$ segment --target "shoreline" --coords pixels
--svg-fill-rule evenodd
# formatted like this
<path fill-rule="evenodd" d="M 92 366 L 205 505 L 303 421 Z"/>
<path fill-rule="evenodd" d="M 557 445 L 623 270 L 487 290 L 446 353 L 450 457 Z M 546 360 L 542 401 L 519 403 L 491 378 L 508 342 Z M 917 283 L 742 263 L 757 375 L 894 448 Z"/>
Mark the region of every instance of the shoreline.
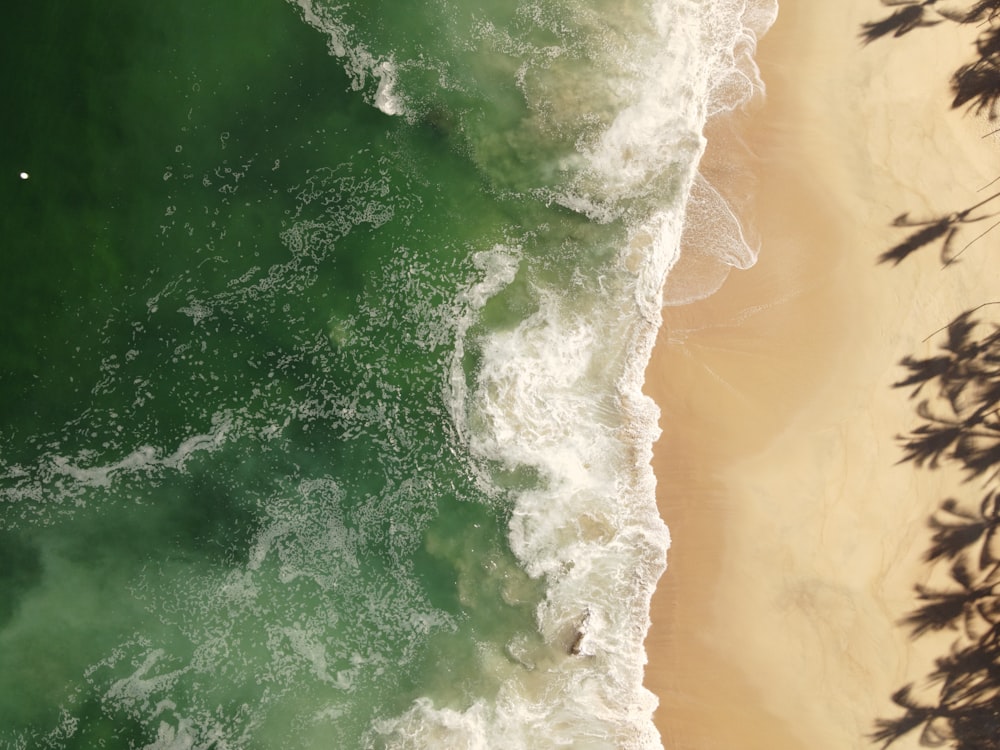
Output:
<path fill-rule="evenodd" d="M 744 225 L 761 239 L 760 261 L 748 271 L 734 271 L 714 297 L 666 310 L 643 390 L 660 405 L 663 434 L 654 449 L 658 505 L 673 537 L 666 570 L 652 602 L 645 685 L 661 699 L 655 719 L 665 748 L 690 750 L 876 747 L 867 739 L 876 718 L 896 715 L 891 692 L 924 675 L 919 667 L 935 654 L 922 642 L 913 643 L 896 623 L 913 605 L 913 585 L 930 574 L 921 560 L 928 538 L 926 518 L 954 486 L 952 476 L 896 464 L 901 456 L 895 437 L 913 424 L 913 401 L 892 386 L 901 373 L 897 362 L 908 353 L 926 355 L 938 344 L 920 341 L 964 309 L 1000 295 L 1000 284 L 989 284 L 988 250 L 973 253 L 943 273 L 934 250 L 920 253 L 896 268 L 876 265 L 877 255 L 904 236 L 888 225 L 899 213 L 944 214 L 967 204 L 997 161 L 995 146 L 980 140 L 982 122 L 949 110 L 948 77 L 967 55 L 967 39 L 951 28 L 930 28 L 860 46 L 860 24 L 886 16 L 888 9 L 868 0 L 832 7 L 782 0 L 777 21 L 760 42 L 757 57 L 768 95 L 735 117 L 727 137 L 710 139 L 705 171 L 740 160 L 751 174 Z"/>

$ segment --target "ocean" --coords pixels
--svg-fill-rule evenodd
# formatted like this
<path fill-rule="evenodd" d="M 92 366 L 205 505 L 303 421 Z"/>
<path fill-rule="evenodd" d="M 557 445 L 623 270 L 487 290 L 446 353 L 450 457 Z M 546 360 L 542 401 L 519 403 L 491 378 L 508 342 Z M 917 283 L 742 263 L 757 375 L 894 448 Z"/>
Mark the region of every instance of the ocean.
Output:
<path fill-rule="evenodd" d="M 722 195 L 697 174 L 706 118 L 735 108 L 761 87 L 751 54 L 777 8 L 734 0 L 509 0 L 505 2 L 332 0 L 179 0 L 169 3 L 37 1 L 12 5 L 3 26 L 2 242 L 7 285 L 0 301 L 0 748 L 283 748 L 657 748 L 653 695 L 642 687 L 650 597 L 665 566 L 669 535 L 656 509 L 651 457 L 659 410 L 640 390 L 663 307 L 706 295 L 752 256 Z"/>

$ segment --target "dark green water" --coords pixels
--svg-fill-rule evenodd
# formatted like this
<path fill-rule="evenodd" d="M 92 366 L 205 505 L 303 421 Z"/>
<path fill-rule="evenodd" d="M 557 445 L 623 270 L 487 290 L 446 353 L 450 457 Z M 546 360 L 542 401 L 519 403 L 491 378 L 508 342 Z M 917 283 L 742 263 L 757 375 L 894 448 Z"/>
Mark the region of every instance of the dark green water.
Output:
<path fill-rule="evenodd" d="M 356 93 L 323 39 L 288 3 L 196 2 L 143 5 L 122 2 L 18 4 L 3 26 L 3 226 L 6 291 L 0 298 L 3 498 L 0 539 L 0 746 L 141 747 L 163 732 L 223 737 L 241 747 L 312 747 L 319 737 L 338 737 L 338 747 L 358 746 L 372 716 L 398 714 L 442 674 L 467 668 L 475 628 L 481 637 L 531 629 L 534 588 L 526 586 L 524 604 L 479 615 L 474 603 L 499 583 L 457 587 L 466 553 L 449 541 L 456 530 L 517 577 L 504 539 L 504 504 L 487 503 L 452 452 L 440 382 L 452 347 L 455 288 L 470 278 L 469 242 L 487 239 L 498 221 L 492 200 L 470 205 L 480 178 L 430 127 L 412 127 L 373 108 Z"/>

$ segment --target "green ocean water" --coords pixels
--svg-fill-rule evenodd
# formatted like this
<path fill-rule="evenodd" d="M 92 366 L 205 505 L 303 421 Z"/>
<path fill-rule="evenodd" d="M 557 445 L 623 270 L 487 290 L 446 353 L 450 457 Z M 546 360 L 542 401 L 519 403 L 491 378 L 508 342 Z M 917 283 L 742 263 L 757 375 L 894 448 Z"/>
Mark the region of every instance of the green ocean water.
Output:
<path fill-rule="evenodd" d="M 221 725 L 254 727 L 254 746 L 289 746 L 294 726 L 352 696 L 329 726 L 347 747 L 356 746 L 373 709 L 397 713 L 437 671 L 462 670 L 472 627 L 529 629 L 530 601 L 479 617 L 455 593 L 462 553 L 449 549 L 453 529 L 477 525 L 479 554 L 510 560 L 501 529 L 503 509 L 490 506 L 449 456 L 438 382 L 446 345 L 451 290 L 467 275 L 467 243 L 493 231 L 497 212 L 489 200 L 470 206 L 478 176 L 426 131 L 403 126 L 357 97 L 322 37 L 287 4 L 179 3 L 151 7 L 104 2 L 67 7 L 62 3 L 20 4 L 18 22 L 4 26 L 5 99 L 14 105 L 4 143 L 4 228 L 9 288 L 3 299 L 3 457 L 5 484 L 0 652 L 0 712 L 6 744 L 57 737 L 69 717 L 79 723 L 65 747 L 130 747 L 154 740 L 161 721 L 149 721 L 155 702 L 171 694 L 176 718 L 222 710 Z M 116 706 L 106 699 L 107 690 L 133 675 L 170 686 Z M 263 529 L 274 539 L 258 564 L 247 563 L 247 552 Z M 265 715 L 230 720 L 258 702 L 267 693 Z M 420 158 L 446 161 L 421 170 Z M 170 709 L 155 717 L 171 725 Z"/>
<path fill-rule="evenodd" d="M 656 743 L 641 685 L 643 620 L 666 546 L 647 463 L 657 415 L 637 391 L 676 228 L 699 151 L 700 99 L 657 121 L 671 135 L 643 162 L 640 127 L 621 146 L 605 144 L 626 111 L 645 113 L 641 74 L 663 46 L 650 6 L 568 3 L 231 2 L 194 0 L 155 4 L 39 1 L 14 5 L 0 31 L 4 116 L 0 144 L 4 289 L 0 303 L 0 748 L 192 748 L 547 747 L 580 733 L 574 747 L 648 747 Z M 701 17 L 679 2 L 675 26 Z"/>

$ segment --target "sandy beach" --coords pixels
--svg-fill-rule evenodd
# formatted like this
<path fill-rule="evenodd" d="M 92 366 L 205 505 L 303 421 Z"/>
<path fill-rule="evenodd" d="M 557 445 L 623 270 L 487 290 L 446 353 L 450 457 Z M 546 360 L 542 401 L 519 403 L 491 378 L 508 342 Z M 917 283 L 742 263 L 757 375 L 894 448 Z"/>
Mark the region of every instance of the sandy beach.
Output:
<path fill-rule="evenodd" d="M 908 682 L 922 680 L 941 643 L 913 641 L 899 622 L 914 606 L 914 585 L 927 579 L 928 517 L 943 498 L 961 494 L 955 474 L 903 465 L 897 436 L 915 425 L 914 402 L 892 385 L 904 375 L 898 363 L 906 355 L 929 356 L 940 340 L 923 340 L 964 310 L 1000 297 L 1000 283 L 989 241 L 973 245 L 956 265 L 944 269 L 935 248 L 918 252 L 897 267 L 877 263 L 878 256 L 906 235 L 890 223 L 900 213 L 929 218 L 967 207 L 984 196 L 976 191 L 1000 175 L 1000 149 L 988 121 L 950 109 L 949 75 L 971 56 L 972 31 L 945 24 L 861 45 L 860 26 L 892 12 L 873 0 L 822 3 L 782 0 L 778 21 L 761 42 L 757 57 L 767 89 L 767 97 L 711 135 L 705 170 L 711 180 L 731 181 L 733 162 L 749 171 L 730 188 L 748 194 L 742 222 L 760 241 L 760 261 L 749 271 L 734 271 L 718 294 L 698 303 L 665 309 L 665 321 L 647 375 L 646 390 L 660 404 L 662 434 L 654 458 L 660 509 L 674 540 L 654 603 L 646 684 L 661 698 L 656 720 L 666 748 L 690 750 L 839 750 L 877 746 L 868 739 L 876 718 L 898 715 L 889 696 Z M 918 747 L 917 732 L 892 747 Z"/>

